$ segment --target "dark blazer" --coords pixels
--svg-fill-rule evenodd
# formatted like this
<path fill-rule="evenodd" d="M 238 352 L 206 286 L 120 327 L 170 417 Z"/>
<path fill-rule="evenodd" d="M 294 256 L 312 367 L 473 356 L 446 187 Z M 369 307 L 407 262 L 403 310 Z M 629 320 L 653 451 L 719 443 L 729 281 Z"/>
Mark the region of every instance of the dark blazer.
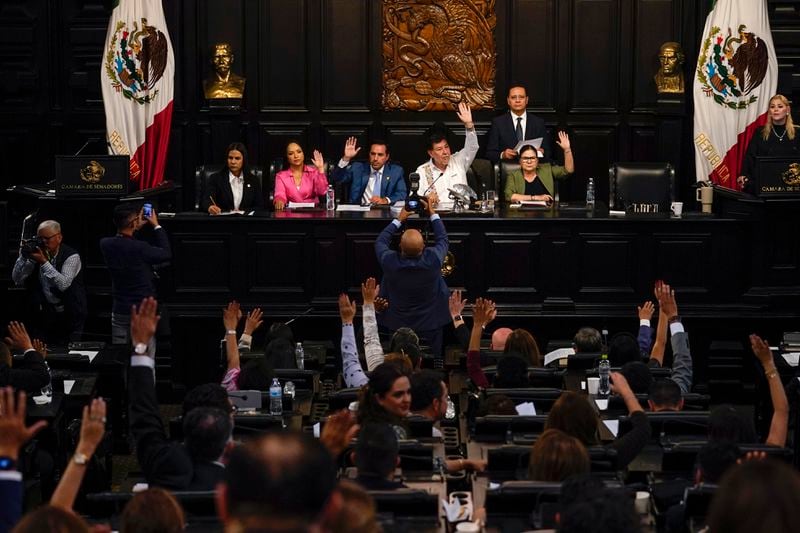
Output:
<path fill-rule="evenodd" d="M 113 312 L 125 315 L 130 314 L 131 306 L 140 304 L 143 298 L 156 295 L 153 269 L 158 265 L 168 262 L 171 258 L 171 251 L 169 239 L 164 228 L 152 231 L 153 244 L 139 238 L 130 238 L 122 236 L 109 237 L 101 239 L 100 247 L 111 276 L 112 284 Z"/>
<path fill-rule="evenodd" d="M 21 390 L 32 394 L 39 395 L 42 388 L 46 386 L 50 381 L 50 374 L 46 365 L 44 357 L 38 352 L 34 350 L 29 350 L 24 355 L 22 359 L 15 361 L 12 368 L 4 364 L 0 364 L 0 387 L 4 387 L 9 386 L 18 391 Z"/>
<path fill-rule="evenodd" d="M 229 178 L 229 171 L 227 167 L 222 170 L 212 175 L 209 179 L 206 197 L 203 200 L 203 207 L 206 212 L 211 204 L 210 198 L 213 197 L 216 204 L 223 211 L 230 211 L 234 208 L 233 199 L 233 194 Z M 255 209 L 264 207 L 264 200 L 261 185 L 256 178 L 245 169 L 243 173 L 244 177 L 243 192 L 240 208 L 242 210 Z"/>
<path fill-rule="evenodd" d="M 507 148 L 513 148 L 518 144 L 515 127 L 515 123 L 512 119 L 511 115 L 508 111 L 503 114 L 494 118 L 489 131 L 485 157 L 496 164 L 500 159 L 500 154 Z M 543 120 L 527 111 L 524 139 L 534 139 L 543 136 L 542 147 L 544 154 L 542 161 L 553 160 L 552 145 Z"/>
<path fill-rule="evenodd" d="M 9 477 L 19 475 L 19 479 L 0 479 L 0 501 L 3 503 L 0 506 L 0 533 L 5 533 L 12 530 L 22 516 L 23 500 L 23 484 L 20 472 L 9 473 Z"/>
<path fill-rule="evenodd" d="M 143 471 L 148 484 L 174 490 L 206 491 L 215 489 L 217 483 L 223 480 L 225 471 L 223 467 L 215 463 L 193 463 L 191 456 L 182 444 L 168 440 L 163 425 L 156 396 L 153 372 L 148 366 L 130 367 L 128 387 L 130 416 L 130 429 L 135 441 L 138 462 Z"/>
<path fill-rule="evenodd" d="M 406 326 L 418 332 L 436 329 L 450 322 L 450 317 L 448 305 L 449 290 L 441 274 L 442 263 L 448 250 L 448 238 L 443 222 L 438 218 L 430 222 L 436 239 L 434 245 L 425 247 L 421 256 L 413 258 L 405 257 L 400 252 L 389 249 L 389 245 L 392 238 L 399 230 L 393 222 L 384 229 L 376 241 L 375 246 L 378 261 L 383 271 L 383 277 L 381 283 L 381 295 L 390 301 L 389 309 L 378 315 L 379 323 L 391 330 Z"/>
<path fill-rule="evenodd" d="M 369 181 L 372 168 L 368 163 L 351 161 L 346 167 L 340 168 L 338 164 L 333 167 L 332 177 L 336 183 L 351 183 L 348 202 L 352 204 L 360 204 L 363 195 Z M 403 167 L 387 162 L 383 169 L 380 190 L 373 194 L 383 198 L 388 197 L 392 203 L 406 198 L 407 194 Z"/>

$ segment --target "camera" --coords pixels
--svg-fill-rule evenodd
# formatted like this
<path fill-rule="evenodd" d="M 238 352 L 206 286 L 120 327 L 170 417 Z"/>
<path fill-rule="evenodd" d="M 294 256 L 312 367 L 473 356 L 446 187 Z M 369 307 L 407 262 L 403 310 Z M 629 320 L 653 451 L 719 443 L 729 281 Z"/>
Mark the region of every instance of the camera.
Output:
<path fill-rule="evenodd" d="M 405 209 L 410 212 L 420 214 L 418 215 L 423 216 L 426 208 L 421 199 L 418 192 L 419 191 L 420 177 L 418 173 L 414 172 L 409 175 L 410 187 L 408 195 L 405 202 Z"/>
<path fill-rule="evenodd" d="M 20 249 L 21 253 L 24 258 L 31 258 L 31 254 L 38 252 L 40 248 L 44 249 L 45 245 L 44 241 L 41 237 L 37 236 L 22 241 Z"/>

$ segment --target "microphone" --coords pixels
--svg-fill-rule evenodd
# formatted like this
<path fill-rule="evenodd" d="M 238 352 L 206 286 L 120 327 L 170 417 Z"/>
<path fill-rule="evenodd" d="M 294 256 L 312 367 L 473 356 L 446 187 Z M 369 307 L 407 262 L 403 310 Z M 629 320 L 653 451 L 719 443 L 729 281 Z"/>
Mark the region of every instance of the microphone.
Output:
<path fill-rule="evenodd" d="M 428 187 L 422 194 L 422 196 L 425 196 L 433 188 L 435 184 L 444 174 L 445 173 L 443 173 L 433 180 L 433 181 Z"/>
<path fill-rule="evenodd" d="M 315 309 L 313 307 L 309 307 L 307 310 L 295 316 L 286 322 L 285 321 L 286 326 L 290 324 L 299 318 L 308 314 Z"/>
<path fill-rule="evenodd" d="M 86 141 L 73 155 L 73 157 L 76 156 L 80 155 L 83 151 L 90 143 L 94 142 L 98 142 L 102 139 L 95 137 L 91 137 L 86 140 Z"/>

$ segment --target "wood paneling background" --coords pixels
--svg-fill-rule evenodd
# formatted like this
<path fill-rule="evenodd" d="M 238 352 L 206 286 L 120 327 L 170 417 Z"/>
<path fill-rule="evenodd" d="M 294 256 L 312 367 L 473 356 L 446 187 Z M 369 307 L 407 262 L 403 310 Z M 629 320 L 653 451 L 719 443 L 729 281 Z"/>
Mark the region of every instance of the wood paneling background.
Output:
<path fill-rule="evenodd" d="M 330 159 L 339 157 L 345 137 L 356 135 L 362 144 L 372 137 L 388 138 L 393 157 L 409 170 L 425 159 L 420 134 L 437 119 L 457 127 L 455 114 L 386 112 L 380 111 L 381 11 L 378 0 L 163 0 L 177 63 L 174 116 L 167 177 L 185 183 L 186 197 L 193 197 L 192 171 L 198 164 L 223 162 L 215 148 L 237 138 L 249 146 L 253 163 L 264 164 L 282 153 L 286 140 L 298 139 L 307 150 L 318 148 Z M 694 174 L 691 147 L 691 100 L 685 103 L 683 116 L 660 122 L 653 79 L 659 44 L 670 39 L 684 44 L 688 88 L 708 2 L 692 0 L 496 0 L 497 81 L 498 108 L 505 108 L 505 93 L 512 82 L 527 85 L 531 110 L 544 118 L 552 136 L 561 127 L 572 134 L 577 171 L 561 198 L 580 198 L 587 176 L 597 177 L 601 198 L 606 196 L 606 168 L 615 160 L 671 160 L 678 170 L 679 194 L 688 199 Z M 4 0 L 0 6 L 0 177 L 4 183 L 42 182 L 53 177 L 53 155 L 75 152 L 90 137 L 104 138 L 104 115 L 101 97 L 100 62 L 110 9 L 109 2 L 100 0 Z M 769 0 L 770 15 L 780 68 L 779 90 L 800 102 L 800 0 Z M 209 108 L 202 96 L 201 81 L 210 74 L 209 54 L 212 42 L 231 41 L 236 55 L 234 70 L 248 78 L 242 110 L 224 113 Z M 482 138 L 493 113 L 483 112 L 475 114 Z M 226 123 L 225 136 L 211 125 Z"/>

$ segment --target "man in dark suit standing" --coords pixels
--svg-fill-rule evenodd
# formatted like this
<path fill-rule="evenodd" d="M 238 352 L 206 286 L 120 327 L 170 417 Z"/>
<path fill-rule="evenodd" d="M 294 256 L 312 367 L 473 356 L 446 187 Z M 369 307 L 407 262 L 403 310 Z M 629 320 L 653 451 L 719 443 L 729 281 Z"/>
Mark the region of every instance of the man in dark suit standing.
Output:
<path fill-rule="evenodd" d="M 422 233 L 414 229 L 407 229 L 401 237 L 399 251 L 390 250 L 389 246 L 392 238 L 412 213 L 405 209 L 381 233 L 375 243 L 377 258 L 383 272 L 381 284 L 381 295 L 389 301 L 389 308 L 378 316 L 379 325 L 393 332 L 401 327 L 411 327 L 433 350 L 434 356 L 440 356 L 442 341 L 442 327 L 450 321 L 448 302 L 449 294 L 448 288 L 441 274 L 442 263 L 448 250 L 448 237 L 443 223 L 430 201 L 422 200 L 429 215 L 435 238 L 434 246 L 426 247 Z"/>
<path fill-rule="evenodd" d="M 257 178 L 248 172 L 247 150 L 243 143 L 235 142 L 228 145 L 226 160 L 227 168 L 215 173 L 209 178 L 207 194 L 203 201 L 204 208 L 209 214 L 217 215 L 223 212 L 240 211 L 264 208 L 264 200 L 261 185 Z"/>
<path fill-rule="evenodd" d="M 540 155 L 540 160 L 549 161 L 552 157 L 551 143 L 543 120 L 533 114 L 526 112 L 528 98 L 525 87 L 514 85 L 509 90 L 507 100 L 509 112 L 494 118 L 488 134 L 488 141 L 486 151 L 486 157 L 494 163 L 504 160 L 515 160 L 519 155 L 514 149 L 521 140 L 543 138 L 541 149 L 544 155 Z"/>
<path fill-rule="evenodd" d="M 403 168 L 398 165 L 389 162 L 389 150 L 385 142 L 375 139 L 370 145 L 369 164 L 362 162 L 352 162 L 351 159 L 357 155 L 361 148 L 357 146 L 357 141 L 355 137 L 349 137 L 345 144 L 344 153 L 338 165 L 333 169 L 332 176 L 336 183 L 350 183 L 350 189 L 348 202 L 352 204 L 392 204 L 399 200 L 404 200 L 407 195 Z"/>

